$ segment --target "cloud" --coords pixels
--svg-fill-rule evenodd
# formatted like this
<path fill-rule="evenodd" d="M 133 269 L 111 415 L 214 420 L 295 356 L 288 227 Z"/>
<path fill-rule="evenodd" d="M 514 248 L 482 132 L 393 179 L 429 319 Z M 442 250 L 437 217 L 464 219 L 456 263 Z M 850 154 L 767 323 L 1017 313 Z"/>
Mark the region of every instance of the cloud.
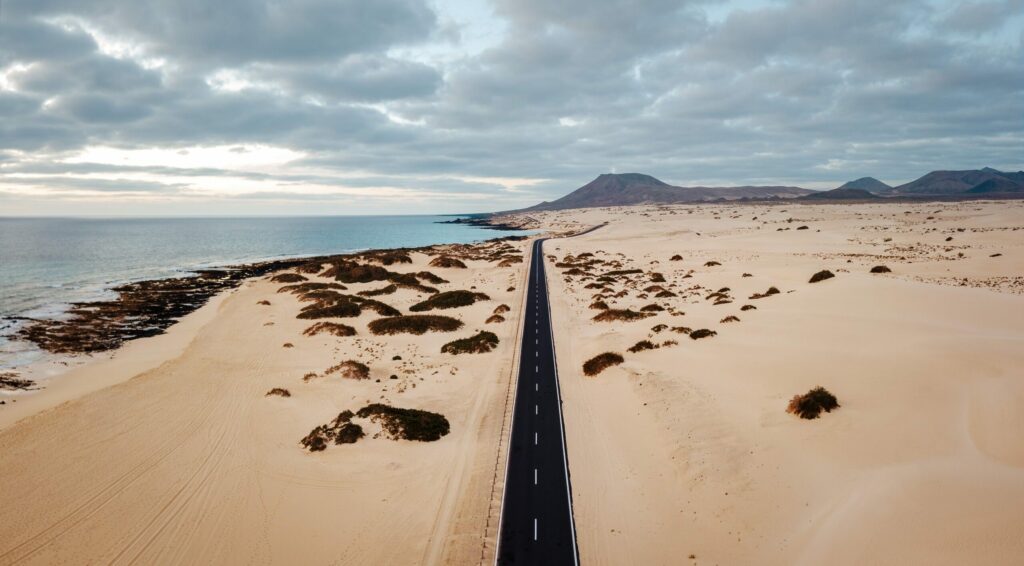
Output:
<path fill-rule="evenodd" d="M 39 178 L 85 199 L 91 182 L 98 193 L 115 194 L 119 182 L 134 196 L 150 190 L 164 198 L 230 208 L 232 202 L 275 202 L 266 211 L 321 211 L 325 201 L 362 211 L 445 211 L 511 208 L 558 196 L 609 170 L 646 172 L 679 184 L 827 184 L 865 175 L 904 182 L 932 169 L 982 167 L 1022 168 L 1024 97 L 1024 14 L 1020 0 L 937 1 L 889 0 L 672 1 L 668 0 L 497 0 L 469 11 L 454 0 L 325 1 L 7 0 L 0 22 L 0 181 L 37 193 L 25 207 L 60 209 L 60 191 L 44 197 Z M 232 149 L 277 148 L 297 157 L 273 164 L 232 158 Z M 99 157 L 96 147 L 119 153 L 116 161 Z M 31 189 L 19 175 L 39 174 Z M 178 159 L 180 150 L 210 159 Z M 278 206 L 292 194 L 295 206 Z"/>

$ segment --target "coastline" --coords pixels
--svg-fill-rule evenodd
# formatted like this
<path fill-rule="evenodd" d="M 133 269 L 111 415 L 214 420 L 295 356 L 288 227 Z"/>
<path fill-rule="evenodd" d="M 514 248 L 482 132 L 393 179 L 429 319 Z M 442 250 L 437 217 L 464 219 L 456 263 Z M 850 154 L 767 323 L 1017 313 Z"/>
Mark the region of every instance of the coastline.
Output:
<path fill-rule="evenodd" d="M 0 562 L 46 563 L 67 558 L 103 562 L 129 558 L 149 562 L 209 560 L 221 562 L 326 563 L 340 560 L 365 563 L 475 562 L 483 549 L 492 486 L 520 314 L 527 238 L 499 238 L 476 244 L 441 245 L 401 254 L 380 251 L 372 261 L 365 252 L 318 266 L 336 270 L 346 281 L 294 268 L 250 279 L 222 293 L 159 336 L 135 340 L 84 365 L 48 401 L 42 397 L 20 411 L 37 413 L 0 428 L 0 497 L 10 504 L 0 511 L 0 526 L 7 535 L 0 545 Z M 377 420 L 359 420 L 367 434 L 356 443 L 310 452 L 300 444 L 306 434 L 340 414 L 376 403 L 444 416 L 451 432 L 430 443 L 391 437 Z M 463 330 L 415 335 L 376 335 L 367 329 L 388 307 L 407 312 L 431 296 L 430 284 L 442 291 L 466 290 L 488 298 L 438 313 L 462 321 Z M 355 329 L 353 336 L 309 333 L 318 321 L 298 317 L 309 302 L 272 277 L 284 274 L 320 285 L 341 285 L 343 294 L 361 298 L 369 312 L 336 320 Z M 489 352 L 456 354 L 442 352 L 445 343 L 484 331 L 494 333 L 499 343 Z M 369 378 L 347 378 L 332 369 L 356 359 L 369 369 Z M 88 375 L 104 375 L 106 381 L 87 391 L 79 387 Z M 46 476 L 46 491 L 38 492 L 35 478 Z M 75 462 L 75 466 L 54 466 L 55 460 Z M 280 387 L 287 396 L 268 395 Z"/>

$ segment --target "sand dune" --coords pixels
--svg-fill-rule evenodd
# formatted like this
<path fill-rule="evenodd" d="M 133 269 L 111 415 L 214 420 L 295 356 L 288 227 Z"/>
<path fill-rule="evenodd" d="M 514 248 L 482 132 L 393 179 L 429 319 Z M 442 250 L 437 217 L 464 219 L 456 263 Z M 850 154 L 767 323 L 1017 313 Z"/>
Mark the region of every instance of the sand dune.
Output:
<path fill-rule="evenodd" d="M 69 392 L 57 396 L 60 405 L 8 425 L 0 434 L 0 531 L 0 563 L 205 563 L 404 564 L 473 562 L 481 556 L 514 350 L 525 263 L 500 268 L 484 260 L 465 260 L 468 269 L 429 268 L 430 256 L 413 254 L 414 263 L 388 267 L 405 273 L 429 269 L 451 281 L 440 288 L 485 290 L 491 299 L 443 312 L 465 322 L 462 332 L 377 337 L 365 330 L 374 313 L 338 320 L 357 328 L 357 336 L 302 335 L 313 322 L 295 318 L 303 304 L 267 279 L 253 281 L 197 313 L 190 333 L 177 333 L 181 347 L 156 367 L 137 375 L 119 368 L 117 383 L 77 397 Z M 378 402 L 441 413 L 450 421 L 451 432 L 434 443 L 388 440 L 368 419 L 365 439 L 311 454 L 298 443 L 313 427 L 333 419 L 340 411 Z M 486 329 L 501 338 L 493 353 L 454 355 L 439 352 L 443 343 Z M 324 370 L 345 359 L 357 359 L 370 367 L 370 379 L 356 380 L 323 374 Z M 383 299 L 404 311 L 427 295 L 401 288 Z M 114 361 L 100 361 L 77 369 L 76 380 L 104 377 Z M 484 324 L 500 303 L 512 306 L 504 324 Z M 349 293 L 381 287 L 379 282 L 347 284 Z M 166 344 L 166 336 L 135 342 L 127 347 L 144 350 L 147 343 Z M 290 397 L 264 395 L 275 386 L 289 390 Z M 304 382 L 307 373 L 322 375 Z"/>
<path fill-rule="evenodd" d="M 537 224 L 612 224 L 586 236 L 547 244 L 548 259 L 591 253 L 617 270 L 642 269 L 642 274 L 619 277 L 607 292 L 584 287 L 612 268 L 596 263 L 588 275 L 554 276 L 569 270 L 551 267 L 556 334 L 581 558 L 587 564 L 964 564 L 1014 564 L 1024 561 L 1022 437 L 1024 430 L 1024 299 L 1020 286 L 1024 263 L 1024 212 L 1020 202 L 819 206 L 688 206 L 534 214 Z M 836 394 L 842 407 L 809 422 L 784 412 L 789 398 L 820 384 Z M 634 309 L 655 301 L 667 310 L 634 322 L 598 323 L 588 305 L 602 292 L 610 308 Z M 623 352 L 625 363 L 584 378 L 582 362 L 603 351 Z M 656 271 L 668 281 L 657 284 L 678 294 L 678 298 L 640 298 Z M 680 344 L 627 354 L 626 348 L 645 338 L 657 343 L 670 337 Z M 667 327 L 712 328 L 718 335 L 693 341 Z M 810 276 L 825 268 L 837 277 L 810 284 Z M 705 298 L 726 286 L 727 303 Z M 893 269 L 888 275 L 868 273 L 878 263 Z M 773 285 L 780 294 L 749 300 Z M 721 324 L 730 314 L 740 321 Z"/>

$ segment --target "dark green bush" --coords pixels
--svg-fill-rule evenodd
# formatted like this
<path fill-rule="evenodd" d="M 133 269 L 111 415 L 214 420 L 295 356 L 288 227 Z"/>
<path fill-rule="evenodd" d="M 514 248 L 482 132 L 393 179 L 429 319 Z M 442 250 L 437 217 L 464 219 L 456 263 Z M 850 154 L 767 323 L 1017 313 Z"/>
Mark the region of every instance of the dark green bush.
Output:
<path fill-rule="evenodd" d="M 413 305 L 408 309 L 413 312 L 422 312 L 437 309 L 448 309 L 462 307 L 471 305 L 480 300 L 488 300 L 489 298 L 486 294 L 463 290 L 456 290 L 439 293 L 419 303 Z"/>
<path fill-rule="evenodd" d="M 361 418 L 370 418 L 373 422 L 378 422 L 389 436 L 394 439 L 404 439 L 418 441 L 436 441 L 450 432 L 450 425 L 448 421 L 443 415 L 422 410 L 398 408 L 378 403 L 374 403 L 360 409 L 355 415 Z"/>
<path fill-rule="evenodd" d="M 443 353 L 455 354 L 470 353 L 486 353 L 491 351 L 496 348 L 499 342 L 499 338 L 494 333 L 486 331 L 480 331 L 476 335 L 466 338 L 455 340 L 442 346 L 441 351 Z"/>

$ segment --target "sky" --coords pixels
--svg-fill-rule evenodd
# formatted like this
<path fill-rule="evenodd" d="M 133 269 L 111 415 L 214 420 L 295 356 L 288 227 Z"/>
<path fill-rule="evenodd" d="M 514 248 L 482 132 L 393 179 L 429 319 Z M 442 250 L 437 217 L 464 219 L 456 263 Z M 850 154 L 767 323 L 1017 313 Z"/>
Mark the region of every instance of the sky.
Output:
<path fill-rule="evenodd" d="M 935 0 L 292 0 L 0 0 L 0 215 L 274 215 L 463 213 L 513 209 L 557 198 L 605 172 L 643 172 L 677 185 L 785 184 L 824 189 L 867 175 L 897 185 L 936 169 L 1024 169 L 1024 0 L 939 1 Z"/>

